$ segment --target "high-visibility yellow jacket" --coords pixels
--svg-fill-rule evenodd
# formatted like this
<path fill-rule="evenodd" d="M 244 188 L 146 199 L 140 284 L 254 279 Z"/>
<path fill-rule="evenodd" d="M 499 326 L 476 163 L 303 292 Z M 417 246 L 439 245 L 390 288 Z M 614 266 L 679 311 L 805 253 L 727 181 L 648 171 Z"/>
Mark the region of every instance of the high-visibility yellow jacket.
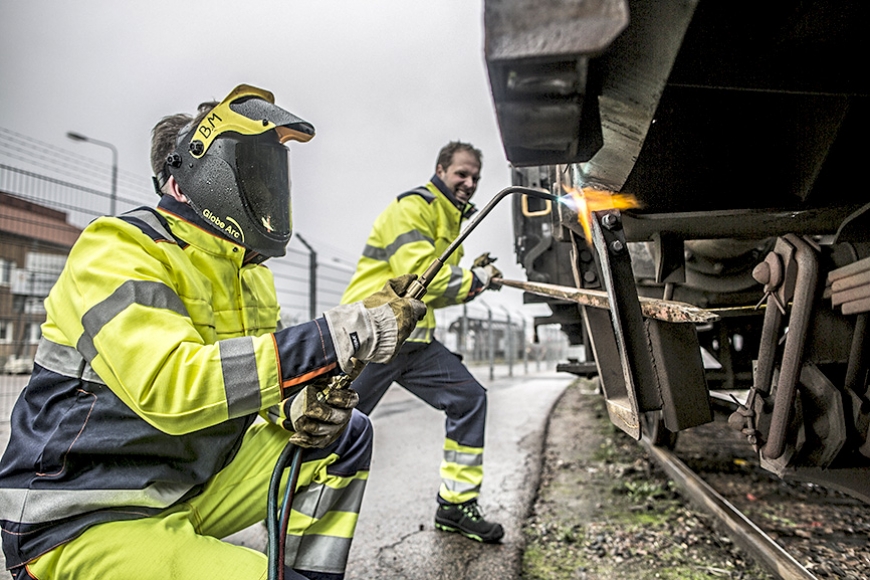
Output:
<path fill-rule="evenodd" d="M 438 177 L 433 177 L 426 185 L 397 196 L 376 219 L 354 274 L 342 297 L 342 304 L 358 301 L 381 289 L 389 279 L 408 273 L 422 275 L 426 270 L 460 234 L 462 222 L 476 210 L 470 202 L 461 210 L 454 204 L 453 197 Z M 423 299 L 428 307 L 425 318 L 419 322 L 408 340 L 427 343 L 432 341 L 435 328 L 435 309 L 463 303 L 474 297 L 482 286 L 471 271 L 457 266 L 464 254 L 461 245 L 448 259 L 440 271 L 430 283 Z"/>
<path fill-rule="evenodd" d="M 150 516 L 198 492 L 204 483 L 232 460 L 246 431 L 256 418 L 312 377 L 336 371 L 336 354 L 324 319 L 277 331 L 279 308 L 271 273 L 265 266 L 245 263 L 245 249 L 200 226 L 189 207 L 164 196 L 157 210 L 143 208 L 118 217 L 97 219 L 85 229 L 69 255 L 67 264 L 45 303 L 47 314 L 31 380 L 14 408 L 10 443 L 0 465 L 0 518 L 8 567 L 24 563 L 100 522 Z"/>

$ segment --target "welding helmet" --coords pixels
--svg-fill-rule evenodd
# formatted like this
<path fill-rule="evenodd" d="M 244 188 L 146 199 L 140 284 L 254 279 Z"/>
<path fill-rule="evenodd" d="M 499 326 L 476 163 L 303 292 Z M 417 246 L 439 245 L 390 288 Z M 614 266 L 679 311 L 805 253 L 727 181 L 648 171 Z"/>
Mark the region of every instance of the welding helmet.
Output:
<path fill-rule="evenodd" d="M 307 142 L 315 135 L 312 125 L 274 104 L 272 92 L 241 84 L 206 115 L 199 124 L 181 131 L 176 149 L 167 159 L 165 173 L 174 177 L 190 205 L 206 222 L 225 236 L 251 250 L 270 257 L 283 256 L 292 231 L 288 152 L 283 143 L 292 140 Z"/>

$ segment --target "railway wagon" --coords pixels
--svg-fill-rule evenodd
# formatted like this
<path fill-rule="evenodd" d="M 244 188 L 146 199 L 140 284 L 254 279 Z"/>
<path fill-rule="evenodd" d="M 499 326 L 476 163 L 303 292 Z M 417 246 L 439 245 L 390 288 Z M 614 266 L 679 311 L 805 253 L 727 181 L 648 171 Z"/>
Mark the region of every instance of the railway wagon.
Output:
<path fill-rule="evenodd" d="M 867 3 L 860 0 L 772 0 L 768 2 L 697 0 L 485 0 L 485 55 L 496 116 L 515 185 L 541 188 L 563 197 L 566 203 L 518 197 L 513 206 L 516 259 L 526 272 L 524 300 L 547 303 L 551 312 L 535 324 L 559 323 L 573 345 L 584 344 L 590 361 L 567 363 L 564 370 L 597 375 L 612 422 L 637 439 L 645 434 L 659 444 L 673 443 L 676 432 L 710 421 L 714 396 L 732 397 L 736 407 L 728 423 L 744 434 L 766 470 L 839 489 L 870 502 L 870 393 L 868 387 L 867 317 L 870 310 L 870 192 L 865 179 L 868 129 L 867 77 L 860 55 L 867 54 Z"/>

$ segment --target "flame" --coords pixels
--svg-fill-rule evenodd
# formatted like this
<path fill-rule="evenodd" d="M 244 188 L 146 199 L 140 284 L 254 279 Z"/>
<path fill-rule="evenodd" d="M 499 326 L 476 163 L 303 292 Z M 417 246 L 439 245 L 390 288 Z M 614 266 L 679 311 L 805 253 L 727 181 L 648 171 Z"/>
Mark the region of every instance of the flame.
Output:
<path fill-rule="evenodd" d="M 587 243 L 591 245 L 592 241 L 591 224 L 592 212 L 602 211 L 614 209 L 621 210 L 641 207 L 634 194 L 619 194 L 604 190 L 598 190 L 590 188 L 582 188 L 578 189 L 563 184 L 562 187 L 573 203 L 578 215 L 578 222 L 582 226 Z M 568 199 L 565 195 L 562 199 L 568 203 Z"/>

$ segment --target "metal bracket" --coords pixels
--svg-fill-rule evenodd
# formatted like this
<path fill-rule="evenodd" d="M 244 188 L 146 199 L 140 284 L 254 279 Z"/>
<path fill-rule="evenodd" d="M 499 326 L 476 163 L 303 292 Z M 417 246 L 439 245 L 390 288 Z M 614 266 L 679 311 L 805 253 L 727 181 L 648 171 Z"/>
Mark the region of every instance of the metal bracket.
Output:
<path fill-rule="evenodd" d="M 642 412 L 661 409 L 662 401 L 657 388 L 658 381 L 651 360 L 649 343 L 634 280 L 630 258 L 619 212 L 615 211 L 592 212 L 591 225 L 593 248 L 601 278 L 610 302 L 610 319 L 613 340 L 621 363 L 624 392 L 609 393 L 604 383 L 608 411 L 613 422 L 634 438 L 640 439 L 641 433 L 639 417 Z M 584 315 L 595 315 L 585 308 Z M 595 359 L 600 361 L 598 351 Z"/>

